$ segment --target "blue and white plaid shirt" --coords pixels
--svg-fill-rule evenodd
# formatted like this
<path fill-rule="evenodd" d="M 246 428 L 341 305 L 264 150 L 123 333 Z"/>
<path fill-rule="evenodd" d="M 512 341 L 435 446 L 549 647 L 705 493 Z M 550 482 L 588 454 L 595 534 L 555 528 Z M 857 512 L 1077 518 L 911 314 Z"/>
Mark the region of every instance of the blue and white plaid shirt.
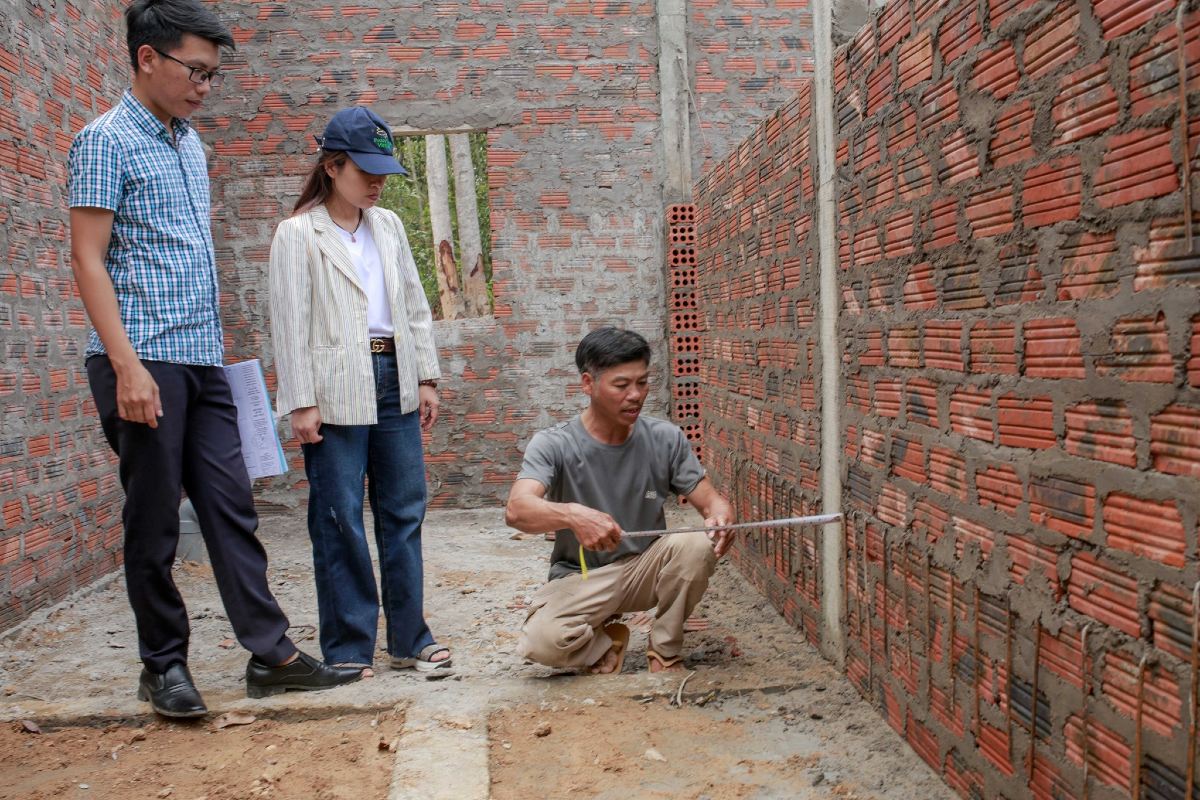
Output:
<path fill-rule="evenodd" d="M 210 219 L 210 191 L 205 154 L 198 136 L 185 120 L 173 120 L 174 144 L 166 127 L 127 90 L 119 104 L 86 126 L 75 139 L 69 155 L 69 206 L 103 208 L 114 212 L 111 242 L 104 261 L 113 283 L 124 327 L 137 354 L 141 359 L 196 365 L 222 365 L 223 341 L 218 309 L 218 289 Z M 95 329 L 90 332 L 86 355 L 105 353 Z"/>

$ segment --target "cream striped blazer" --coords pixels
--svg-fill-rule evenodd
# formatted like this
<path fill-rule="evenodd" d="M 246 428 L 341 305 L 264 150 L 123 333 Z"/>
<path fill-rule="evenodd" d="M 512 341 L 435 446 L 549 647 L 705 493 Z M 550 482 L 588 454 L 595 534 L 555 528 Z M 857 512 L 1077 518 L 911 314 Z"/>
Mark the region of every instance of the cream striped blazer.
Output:
<path fill-rule="evenodd" d="M 270 317 L 277 378 L 277 410 L 281 417 L 300 407 L 317 406 L 325 424 L 360 425 L 377 423 L 376 397 L 367 323 L 367 296 L 355 267 L 324 205 L 281 221 L 276 230 L 271 247 L 269 265 Z M 440 378 L 431 314 L 401 220 L 389 209 L 371 208 L 364 211 L 383 265 L 394 325 L 402 413 L 418 409 L 418 380 Z"/>

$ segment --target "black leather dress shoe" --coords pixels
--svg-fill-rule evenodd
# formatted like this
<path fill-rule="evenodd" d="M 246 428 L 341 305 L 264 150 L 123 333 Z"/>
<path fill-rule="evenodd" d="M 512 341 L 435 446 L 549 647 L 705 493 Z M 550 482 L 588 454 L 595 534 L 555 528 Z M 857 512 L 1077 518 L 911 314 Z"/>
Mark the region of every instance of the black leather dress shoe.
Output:
<path fill-rule="evenodd" d="M 204 716 L 208 711 L 185 665 L 181 663 L 174 663 L 162 674 L 155 674 L 144 668 L 140 675 L 137 696 L 139 700 L 149 701 L 154 711 L 163 716 L 174 718 L 194 718 Z"/>
<path fill-rule="evenodd" d="M 286 665 L 271 667 L 253 657 L 249 660 L 246 670 L 246 695 L 251 698 L 260 698 L 281 693 L 290 690 L 322 690 L 359 680 L 362 676 L 362 669 L 358 667 L 332 667 L 302 652 L 298 652 L 297 658 Z"/>

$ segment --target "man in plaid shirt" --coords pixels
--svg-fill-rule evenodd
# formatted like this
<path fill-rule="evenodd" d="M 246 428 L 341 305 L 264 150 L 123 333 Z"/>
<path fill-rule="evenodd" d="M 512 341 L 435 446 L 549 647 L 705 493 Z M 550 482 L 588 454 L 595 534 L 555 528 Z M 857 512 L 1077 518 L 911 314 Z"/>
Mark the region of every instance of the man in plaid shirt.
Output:
<path fill-rule="evenodd" d="M 127 588 L 137 624 L 142 670 L 137 694 L 159 713 L 171 717 L 196 717 L 208 712 L 187 668 L 188 615 L 170 573 L 178 540 L 181 487 L 186 490 L 197 512 L 223 602 L 238 639 L 252 654 L 246 669 L 247 695 L 258 697 L 292 689 L 322 689 L 359 679 L 361 670 L 328 666 L 297 650 L 286 634 L 288 622 L 266 584 L 266 553 L 256 537 L 257 517 L 242 455 L 235 408 L 224 370 L 216 268 L 210 225 L 210 192 L 204 150 L 188 120 L 221 83 L 221 47 L 235 46 L 230 32 L 200 0 L 135 0 L 126 10 L 127 38 L 133 69 L 132 85 L 115 107 L 86 126 L 77 136 L 69 157 L 72 268 L 93 327 L 87 347 L 87 373 L 105 436 L 118 456 L 121 481 L 126 493 L 124 558 Z"/>

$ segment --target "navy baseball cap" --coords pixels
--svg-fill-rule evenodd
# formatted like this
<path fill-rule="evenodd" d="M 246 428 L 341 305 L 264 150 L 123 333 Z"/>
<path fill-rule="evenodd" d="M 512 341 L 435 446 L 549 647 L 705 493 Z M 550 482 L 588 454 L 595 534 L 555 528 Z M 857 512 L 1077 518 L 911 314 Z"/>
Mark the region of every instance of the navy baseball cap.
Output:
<path fill-rule="evenodd" d="M 379 175 L 399 174 L 408 175 L 407 170 L 395 159 L 393 138 L 389 126 L 377 115 L 367 108 L 357 106 L 340 110 L 329 121 L 322 136 L 318 138 L 318 144 L 322 149 L 330 151 L 344 151 L 359 168 L 368 174 Z"/>

